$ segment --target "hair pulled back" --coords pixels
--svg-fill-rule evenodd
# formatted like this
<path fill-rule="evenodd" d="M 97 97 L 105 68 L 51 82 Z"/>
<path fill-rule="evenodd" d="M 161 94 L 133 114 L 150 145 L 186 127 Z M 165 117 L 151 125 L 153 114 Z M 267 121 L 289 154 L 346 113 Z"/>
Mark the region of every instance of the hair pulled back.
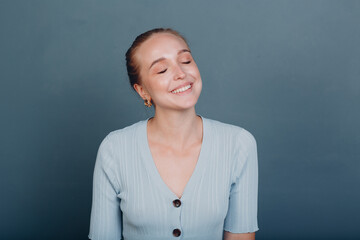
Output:
<path fill-rule="evenodd" d="M 180 38 L 188 45 L 187 41 L 186 40 L 181 34 L 174 30 L 170 28 L 157 28 L 150 30 L 143 33 L 136 37 L 130 48 L 127 51 L 125 55 L 126 57 L 126 63 L 127 71 L 131 87 L 134 91 L 134 84 L 140 84 L 141 82 L 139 71 L 139 63 L 136 62 L 134 57 L 137 50 L 141 45 L 143 43 L 147 40 L 153 35 L 159 33 L 169 33 L 174 35 Z"/>

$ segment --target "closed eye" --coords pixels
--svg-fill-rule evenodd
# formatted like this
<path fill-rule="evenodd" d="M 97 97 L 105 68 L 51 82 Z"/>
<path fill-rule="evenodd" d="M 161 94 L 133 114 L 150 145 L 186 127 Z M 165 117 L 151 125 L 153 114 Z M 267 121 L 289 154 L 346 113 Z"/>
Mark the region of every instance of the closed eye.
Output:
<path fill-rule="evenodd" d="M 183 62 L 181 63 L 186 64 L 190 64 L 191 63 L 190 59 L 189 61 Z"/>
<path fill-rule="evenodd" d="M 158 72 L 158 74 L 161 74 L 166 72 L 167 70 L 168 69 L 164 69 L 163 71 Z"/>

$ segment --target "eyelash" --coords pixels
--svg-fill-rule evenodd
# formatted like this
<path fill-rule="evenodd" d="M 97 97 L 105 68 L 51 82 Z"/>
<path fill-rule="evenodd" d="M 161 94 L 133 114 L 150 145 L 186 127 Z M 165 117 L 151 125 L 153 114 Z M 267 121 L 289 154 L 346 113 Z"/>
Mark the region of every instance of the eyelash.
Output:
<path fill-rule="evenodd" d="M 165 70 L 158 72 L 158 74 L 162 74 L 166 72 L 167 70 L 166 68 Z M 186 64 L 190 64 L 191 62 L 191 60 L 184 62 L 181 63 Z"/>

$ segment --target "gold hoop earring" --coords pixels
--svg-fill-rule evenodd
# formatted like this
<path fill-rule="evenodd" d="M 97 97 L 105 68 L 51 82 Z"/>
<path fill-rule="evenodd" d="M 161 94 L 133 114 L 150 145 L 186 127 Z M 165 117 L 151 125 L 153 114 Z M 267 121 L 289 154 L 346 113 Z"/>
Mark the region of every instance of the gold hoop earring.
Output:
<path fill-rule="evenodd" d="M 145 105 L 150 108 L 152 105 L 151 101 L 147 99 L 144 100 L 144 105 Z"/>

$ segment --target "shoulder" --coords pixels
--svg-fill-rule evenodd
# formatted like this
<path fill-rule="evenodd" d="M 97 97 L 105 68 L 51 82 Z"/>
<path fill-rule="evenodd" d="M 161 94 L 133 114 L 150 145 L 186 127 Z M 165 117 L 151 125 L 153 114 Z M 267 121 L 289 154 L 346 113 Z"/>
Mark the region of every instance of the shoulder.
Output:
<path fill-rule="evenodd" d="M 144 124 L 146 120 L 142 120 L 128 126 L 118 129 L 112 131 L 107 134 L 103 141 L 108 142 L 113 142 L 123 138 L 128 138 L 136 134 L 139 128 Z"/>
<path fill-rule="evenodd" d="M 256 141 L 254 135 L 244 128 L 240 126 L 233 124 L 227 123 L 212 119 L 206 119 L 207 122 L 212 133 L 213 134 L 217 136 L 221 136 L 225 138 L 230 139 L 238 144 L 245 145 L 251 145 L 256 144 Z"/>
<path fill-rule="evenodd" d="M 122 146 L 128 145 L 131 144 L 133 138 L 134 139 L 137 135 L 139 130 L 146 122 L 146 120 L 142 120 L 128 126 L 118 129 L 112 131 L 107 134 L 102 141 L 99 148 L 102 149 L 108 149 L 106 150 L 113 149 L 115 145 L 117 149 Z"/>
<path fill-rule="evenodd" d="M 223 151 L 227 151 L 230 154 L 232 161 L 238 160 L 239 161 L 243 161 L 257 149 L 257 144 L 254 136 L 251 132 L 244 128 L 240 126 L 234 124 L 226 123 L 216 120 L 210 119 L 206 119 L 206 120 L 210 134 L 209 134 L 213 145 L 216 146 Z"/>
<path fill-rule="evenodd" d="M 236 179 L 242 171 L 241 170 L 249 160 L 253 162 L 257 159 L 252 157 L 256 151 L 256 141 L 254 136 L 251 132 L 240 126 L 234 124 L 226 123 L 217 120 L 207 119 L 207 121 L 211 135 L 213 146 L 217 146 L 222 151 L 227 151 L 229 158 L 229 165 L 231 169 L 231 178 L 233 182 Z"/>
<path fill-rule="evenodd" d="M 140 129 L 145 120 L 134 123 L 134 124 L 109 132 L 104 138 L 101 142 L 98 148 L 96 162 L 96 167 L 101 168 L 107 171 L 107 173 L 113 176 L 117 175 L 117 170 L 119 169 L 119 165 L 128 159 L 131 153 L 137 146 L 137 137 Z"/>

